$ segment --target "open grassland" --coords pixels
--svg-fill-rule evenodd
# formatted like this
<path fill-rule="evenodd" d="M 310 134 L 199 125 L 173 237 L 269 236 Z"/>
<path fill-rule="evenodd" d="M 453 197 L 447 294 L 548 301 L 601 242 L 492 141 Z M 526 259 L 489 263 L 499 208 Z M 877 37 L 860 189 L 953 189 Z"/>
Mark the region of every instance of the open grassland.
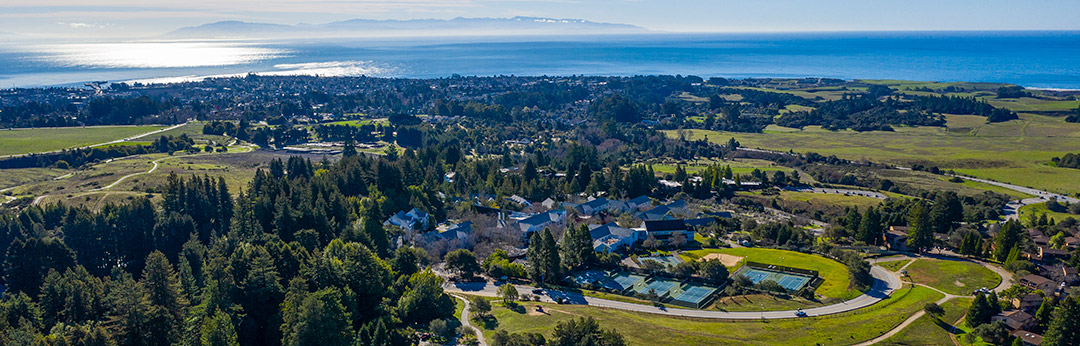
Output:
<path fill-rule="evenodd" d="M 952 345 L 951 335 L 954 330 L 953 326 L 966 312 L 971 303 L 971 298 L 955 298 L 940 305 L 944 308 L 945 313 L 940 319 L 927 315 L 922 316 L 899 333 L 879 344 L 896 346 L 903 345 L 919 346 L 930 345 Z"/>
<path fill-rule="evenodd" d="M 37 128 L 25 129 L 0 130 L 0 156 L 46 152 L 79 147 L 114 141 L 164 128 L 164 126 L 102 126 L 98 127 Z"/>
<path fill-rule="evenodd" d="M 580 317 L 592 317 L 598 320 L 604 329 L 614 329 L 624 336 L 630 345 L 712 345 L 725 344 L 770 345 L 784 344 L 791 345 L 847 345 L 870 339 L 885 333 L 930 302 L 943 297 L 938 293 L 922 287 L 902 289 L 883 301 L 871 307 L 834 316 L 762 321 L 758 320 L 733 322 L 679 318 L 577 305 L 560 305 L 548 303 L 529 303 L 523 306 L 525 310 L 516 311 L 494 304 L 492 313 L 495 317 L 493 323 L 478 323 L 489 338 L 495 330 L 504 330 L 514 333 L 527 332 L 540 333 L 549 336 L 556 323 Z M 536 305 L 541 305 L 548 314 L 530 314 L 525 312 L 534 309 Z"/>
<path fill-rule="evenodd" d="M 1021 207 L 1019 216 L 1021 220 L 1026 222 L 1033 213 L 1037 218 L 1044 214 L 1050 219 L 1053 219 L 1059 222 L 1068 218 L 1080 219 L 1080 215 L 1050 211 L 1047 207 L 1045 203 L 1037 203 Z"/>
<path fill-rule="evenodd" d="M 894 182 L 904 184 L 926 190 L 933 191 L 949 191 L 954 192 L 961 196 L 971 196 L 982 195 L 988 191 L 1008 195 L 1018 199 L 1023 199 L 1032 197 L 1034 196 L 1006 188 L 989 184 L 967 180 L 962 183 L 958 183 L 950 182 L 948 176 L 937 175 L 926 172 L 918 171 L 887 169 L 870 169 L 875 175 L 884 179 L 888 179 Z"/>
<path fill-rule="evenodd" d="M 691 140 L 707 138 L 711 141 L 723 144 L 730 138 L 736 138 L 743 146 L 783 151 L 812 152 L 855 160 L 863 160 L 907 166 L 918 164 L 954 170 L 963 174 L 1047 190 L 1052 192 L 1073 194 L 1080 193 L 1080 170 L 1052 167 L 1046 164 L 1053 157 L 1058 157 L 1071 152 L 1080 152 L 1080 124 L 1065 123 L 1063 119 L 1032 114 L 1021 114 L 1021 119 L 1002 123 L 983 124 L 964 132 L 958 133 L 935 127 L 899 127 L 893 132 L 878 131 L 866 132 L 824 130 L 819 127 L 811 127 L 795 132 L 739 133 L 699 130 L 673 130 L 666 133 L 674 138 L 684 131 Z M 965 119 L 962 126 L 973 126 Z"/>
<path fill-rule="evenodd" d="M 0 175 L 0 189 L 4 189 L 21 185 L 44 181 L 65 175 L 69 171 L 65 170 L 52 168 L 22 168 L 20 169 L 4 169 Z"/>
<path fill-rule="evenodd" d="M 913 282 L 924 284 L 948 293 L 958 295 L 968 295 L 974 290 L 985 287 L 994 288 L 1000 284 L 1001 278 L 994 272 L 976 263 L 963 261 L 940 260 L 923 258 L 918 260 L 907 268 L 908 274 Z"/>
<path fill-rule="evenodd" d="M 873 198 L 861 196 L 853 196 L 838 194 L 830 194 L 807 192 L 785 191 L 781 191 L 779 198 L 784 199 L 804 202 L 815 205 L 823 205 L 843 207 L 859 207 L 863 209 L 872 206 L 876 206 L 880 204 L 881 200 Z"/>
<path fill-rule="evenodd" d="M 169 136 L 178 137 L 182 135 L 186 135 L 194 140 L 196 144 L 227 144 L 232 140 L 229 136 L 207 135 L 202 133 L 205 123 L 201 122 L 191 122 L 178 128 L 137 139 L 136 141 L 149 143 L 163 136 Z"/>
<path fill-rule="evenodd" d="M 781 265 L 791 267 L 818 271 L 824 282 L 815 292 L 827 298 L 840 299 L 850 299 L 862 294 L 856 290 L 849 289 L 850 281 L 848 270 L 843 264 L 830 259 L 819 256 L 784 250 L 759 248 L 727 248 L 725 249 L 707 249 L 690 251 L 679 254 L 684 261 L 695 261 L 711 253 L 719 253 L 745 257 L 745 261 Z M 731 267 L 729 271 L 733 272 L 739 267 Z"/>
<path fill-rule="evenodd" d="M 790 168 L 777 165 L 771 161 L 754 159 L 738 159 L 730 159 L 721 161 L 705 159 L 691 160 L 680 162 L 668 162 L 652 163 L 653 170 L 659 175 L 672 174 L 676 171 L 677 166 L 682 165 L 688 174 L 695 174 L 713 165 L 727 166 L 732 169 L 733 174 L 749 174 L 756 169 L 769 172 L 782 171 L 789 173 L 795 170 Z M 809 175 L 802 175 L 803 178 L 809 178 Z"/>

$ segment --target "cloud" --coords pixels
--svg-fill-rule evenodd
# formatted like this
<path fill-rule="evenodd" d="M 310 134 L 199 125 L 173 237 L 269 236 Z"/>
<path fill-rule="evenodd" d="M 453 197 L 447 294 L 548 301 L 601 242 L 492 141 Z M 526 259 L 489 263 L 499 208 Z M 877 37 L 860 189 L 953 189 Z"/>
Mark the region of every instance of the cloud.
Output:
<path fill-rule="evenodd" d="M 68 26 L 73 29 L 102 29 L 106 28 L 111 25 L 107 23 L 103 25 L 77 22 L 59 22 L 56 24 Z"/>

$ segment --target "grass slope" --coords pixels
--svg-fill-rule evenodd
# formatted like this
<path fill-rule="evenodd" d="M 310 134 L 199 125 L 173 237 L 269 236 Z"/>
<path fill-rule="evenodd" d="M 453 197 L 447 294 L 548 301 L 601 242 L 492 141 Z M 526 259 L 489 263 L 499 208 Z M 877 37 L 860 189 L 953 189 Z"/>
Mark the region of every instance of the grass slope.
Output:
<path fill-rule="evenodd" d="M 984 287 L 993 288 L 999 285 L 1002 279 L 994 272 L 976 263 L 971 262 L 928 259 L 920 259 L 907 267 L 908 274 L 914 282 L 925 284 L 951 294 L 962 295 L 970 294 L 974 290 Z"/>
<path fill-rule="evenodd" d="M 952 344 L 952 340 L 950 336 L 953 330 L 953 324 L 961 318 L 966 312 L 971 303 L 971 299 L 963 298 L 959 298 L 948 301 L 940 305 L 945 309 L 945 314 L 940 319 L 925 315 L 920 318 L 899 333 L 879 344 L 882 345 L 948 345 Z"/>

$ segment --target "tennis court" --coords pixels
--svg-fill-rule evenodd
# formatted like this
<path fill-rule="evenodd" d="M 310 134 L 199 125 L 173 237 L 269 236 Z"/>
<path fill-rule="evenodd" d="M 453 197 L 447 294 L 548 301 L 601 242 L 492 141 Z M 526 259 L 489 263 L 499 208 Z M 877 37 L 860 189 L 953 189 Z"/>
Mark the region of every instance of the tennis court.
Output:
<path fill-rule="evenodd" d="M 686 303 L 695 307 L 700 307 L 704 301 L 715 293 L 718 289 L 709 287 L 688 285 L 681 294 L 673 298 L 675 301 Z"/>
<path fill-rule="evenodd" d="M 802 288 L 809 282 L 811 278 L 805 276 L 783 273 L 748 267 L 743 266 L 737 273 L 744 276 L 756 285 L 765 280 L 771 280 L 776 282 L 781 286 L 789 290 L 796 291 Z"/>
<path fill-rule="evenodd" d="M 622 272 L 621 272 L 602 282 L 602 287 L 619 291 L 624 291 L 629 288 L 634 286 L 634 284 L 644 280 L 644 276 Z"/>
<path fill-rule="evenodd" d="M 646 260 L 650 260 L 655 261 L 663 265 L 668 267 L 672 267 L 677 265 L 682 262 L 675 256 L 651 256 L 649 257 L 639 257 L 638 259 L 639 263 Z"/>
<path fill-rule="evenodd" d="M 655 292 L 657 295 L 662 296 L 670 290 L 680 285 L 680 282 L 661 279 L 656 279 L 644 286 L 636 290 L 637 293 L 643 294 L 647 294 L 651 291 Z"/>
<path fill-rule="evenodd" d="M 573 275 L 573 280 L 576 284 L 581 285 L 586 285 L 595 283 L 600 282 L 608 277 L 608 275 L 606 272 L 597 270 L 587 270 Z"/>

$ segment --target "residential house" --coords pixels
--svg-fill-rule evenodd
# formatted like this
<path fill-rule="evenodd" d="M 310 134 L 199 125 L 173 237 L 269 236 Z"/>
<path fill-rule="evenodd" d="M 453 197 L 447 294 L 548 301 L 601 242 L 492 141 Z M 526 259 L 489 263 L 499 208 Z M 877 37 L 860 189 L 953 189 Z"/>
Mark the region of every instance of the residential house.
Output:
<path fill-rule="evenodd" d="M 1043 336 L 1038 334 L 1033 333 L 1025 330 L 1017 330 L 1010 334 L 1015 338 L 1019 338 L 1024 345 L 1031 346 L 1040 346 L 1043 341 Z"/>
<path fill-rule="evenodd" d="M 908 227 L 900 226 L 890 226 L 888 230 L 885 232 L 884 237 L 885 243 L 890 250 L 903 251 L 907 250 Z"/>
<path fill-rule="evenodd" d="M 533 232 L 540 231 L 547 227 L 564 225 L 566 221 L 566 211 L 562 210 L 552 210 L 545 212 L 537 213 L 527 218 L 518 221 L 519 228 L 526 238 Z"/>
<path fill-rule="evenodd" d="M 629 251 L 641 238 L 641 232 L 631 229 L 621 227 L 613 222 L 602 225 L 589 225 L 590 231 L 590 235 L 593 240 L 593 247 L 596 252 L 607 252 L 611 253 Z"/>
<path fill-rule="evenodd" d="M 652 237 L 661 240 L 669 240 L 673 237 L 680 234 L 687 240 L 692 240 L 694 236 L 694 232 L 685 224 L 684 220 L 647 220 L 642 222 L 641 227 L 644 231 L 646 237 Z"/>
<path fill-rule="evenodd" d="M 515 194 L 506 199 L 521 206 L 527 207 L 531 207 L 532 203 L 523 197 L 519 196 Z"/>
<path fill-rule="evenodd" d="M 1037 324 L 1034 316 L 1021 310 L 1010 310 L 995 315 L 992 317 L 992 321 L 1002 321 L 1010 330 L 1022 330 L 1029 329 Z"/>
<path fill-rule="evenodd" d="M 651 206 L 652 202 L 651 198 L 645 195 L 641 195 L 626 202 L 627 206 L 632 210 L 636 211 L 640 211 Z"/>
<path fill-rule="evenodd" d="M 1055 282 L 1045 277 L 1033 274 L 1030 274 L 1019 279 L 1019 284 L 1033 290 L 1040 290 L 1046 293 L 1052 292 L 1056 287 Z"/>
<path fill-rule="evenodd" d="M 429 230 L 432 225 L 432 221 L 430 215 L 415 208 L 413 208 L 408 212 L 400 211 L 384 222 L 383 225 L 394 225 L 406 230 L 423 231 Z"/>
<path fill-rule="evenodd" d="M 463 239 L 467 238 L 472 232 L 472 221 L 460 222 L 462 223 L 453 224 L 447 223 L 439 225 L 435 231 L 425 234 L 447 240 Z"/>
<path fill-rule="evenodd" d="M 1015 309 L 1025 310 L 1032 311 L 1036 310 L 1041 306 L 1042 302 L 1042 296 L 1035 294 L 1027 294 L 1023 296 L 1018 298 L 1014 298 L 1010 301 Z"/>
<path fill-rule="evenodd" d="M 626 202 L 611 200 L 601 197 L 588 201 L 588 202 L 577 205 L 576 208 L 580 213 L 587 215 L 595 215 L 601 212 L 606 212 L 611 214 L 615 214 L 627 212 L 630 210 Z"/>
<path fill-rule="evenodd" d="M 554 209 L 557 205 L 558 207 L 558 202 L 550 198 L 546 198 L 541 204 L 545 209 Z"/>

